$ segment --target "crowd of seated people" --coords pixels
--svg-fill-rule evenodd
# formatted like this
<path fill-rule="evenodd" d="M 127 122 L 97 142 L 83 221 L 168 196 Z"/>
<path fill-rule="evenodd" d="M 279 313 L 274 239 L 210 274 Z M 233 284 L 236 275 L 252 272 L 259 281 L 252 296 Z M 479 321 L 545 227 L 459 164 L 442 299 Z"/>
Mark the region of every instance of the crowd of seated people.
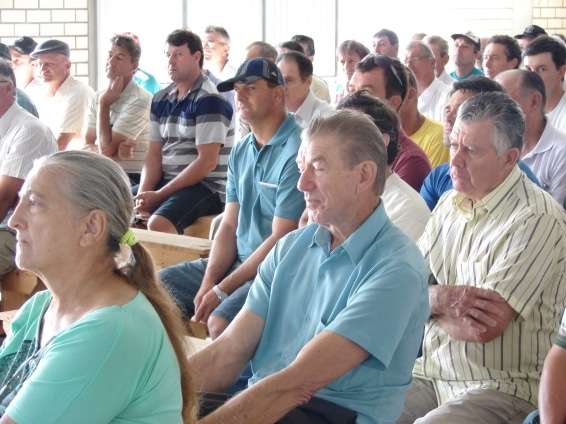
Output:
<path fill-rule="evenodd" d="M 69 44 L 55 38 L 38 43 L 27 35 L 0 47 L 0 280 L 17 266 L 38 276 L 47 288 L 23 304 L 0 351 L 0 424 L 102 422 L 163 423 L 420 423 L 566 423 L 566 408 L 560 391 L 566 369 L 566 42 L 531 24 L 519 35 L 496 34 L 484 39 L 469 31 L 452 34 L 449 41 L 435 34 L 417 34 L 403 47 L 395 31 L 385 28 L 375 32 L 371 48 L 352 38 L 339 43 L 335 54 L 340 74 L 333 85 L 314 74 L 314 38 L 300 33 L 274 46 L 264 41 L 250 42 L 241 65 L 230 59 L 231 38 L 226 28 L 208 25 L 201 36 L 185 28 L 172 31 L 164 40 L 169 82 L 161 85 L 139 66 L 143 52 L 139 37 L 129 32 L 114 35 L 108 42 L 105 86 L 97 92 L 73 75 Z M 183 262 L 158 270 L 130 229 L 133 225 L 157 232 L 181 234 L 202 216 L 220 215 L 209 258 Z M 212 342 L 195 353 L 183 342 L 189 320 L 204 325 Z"/>

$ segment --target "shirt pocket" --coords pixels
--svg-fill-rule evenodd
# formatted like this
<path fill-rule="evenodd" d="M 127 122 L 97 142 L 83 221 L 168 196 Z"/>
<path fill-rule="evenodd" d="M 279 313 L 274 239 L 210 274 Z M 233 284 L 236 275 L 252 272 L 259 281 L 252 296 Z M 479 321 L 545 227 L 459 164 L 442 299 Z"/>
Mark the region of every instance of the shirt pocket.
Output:
<path fill-rule="evenodd" d="M 276 200 L 278 185 L 270 182 L 260 182 L 258 185 L 258 189 L 260 200 L 262 210 L 269 215 L 273 215 L 275 211 L 276 204 Z"/>

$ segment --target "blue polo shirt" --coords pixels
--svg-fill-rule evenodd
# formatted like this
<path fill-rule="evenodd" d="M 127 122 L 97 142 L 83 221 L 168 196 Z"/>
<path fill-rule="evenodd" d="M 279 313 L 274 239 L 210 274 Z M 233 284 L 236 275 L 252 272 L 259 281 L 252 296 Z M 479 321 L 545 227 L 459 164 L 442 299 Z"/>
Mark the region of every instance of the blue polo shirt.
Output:
<path fill-rule="evenodd" d="M 315 224 L 293 232 L 281 239 L 260 266 L 244 307 L 265 320 L 265 326 L 257 349 L 251 361 L 253 374 L 249 381 L 250 385 L 288 366 L 296 357 L 305 344 L 322 331 L 329 331 L 341 335 L 365 349 L 370 355 L 366 361 L 319 391 L 314 395 L 357 412 L 359 424 L 394 422 L 402 410 L 405 391 L 410 384 L 413 366 L 421 342 L 425 322 L 429 315 L 427 272 L 422 255 L 412 241 L 393 225 L 380 205 L 353 234 L 331 252 L 331 236 L 327 229 Z"/>
<path fill-rule="evenodd" d="M 475 67 L 473 67 L 471 72 L 467 75 L 462 77 L 459 77 L 456 72 L 457 71 L 454 71 L 449 74 L 452 79 L 456 81 L 461 81 L 476 76 L 484 76 L 484 75 L 483 71 Z"/>
<path fill-rule="evenodd" d="M 434 209 L 440 198 L 446 191 L 452 190 L 453 186 L 453 183 L 450 176 L 450 168 L 449 164 L 443 164 L 433 169 L 425 179 L 420 190 L 420 194 L 427 204 L 430 210 Z M 516 163 L 519 167 L 531 181 L 540 187 L 540 184 L 537 178 L 528 166 L 521 159 Z"/>
<path fill-rule="evenodd" d="M 297 188 L 299 173 L 296 161 L 297 154 L 300 144 L 300 129 L 293 116 L 289 115 L 266 145 L 258 147 L 254 134 L 249 132 L 232 150 L 228 164 L 226 195 L 226 202 L 239 203 L 239 212 L 236 239 L 239 261 L 244 261 L 272 233 L 272 223 L 274 216 L 299 222 L 298 221 L 305 207 L 303 194 Z"/>

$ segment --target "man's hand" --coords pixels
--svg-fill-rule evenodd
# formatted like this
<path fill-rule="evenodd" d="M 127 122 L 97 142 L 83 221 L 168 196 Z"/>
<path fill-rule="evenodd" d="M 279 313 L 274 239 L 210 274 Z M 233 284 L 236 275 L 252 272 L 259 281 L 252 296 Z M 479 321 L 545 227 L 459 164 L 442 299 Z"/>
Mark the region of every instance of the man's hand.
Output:
<path fill-rule="evenodd" d="M 429 287 L 429 298 L 431 306 L 431 314 L 451 336 L 457 339 L 483 342 L 487 342 L 498 336 L 503 332 L 510 321 L 515 318 L 516 314 L 509 304 L 494 290 L 484 289 L 471 286 L 455 286 L 435 285 Z"/>
<path fill-rule="evenodd" d="M 107 107 L 111 105 L 118 99 L 124 88 L 124 76 L 117 76 L 110 80 L 108 88 L 105 91 L 100 97 L 100 104 Z"/>
<path fill-rule="evenodd" d="M 134 198 L 135 202 L 135 211 L 140 214 L 147 213 L 151 213 L 161 204 L 163 200 L 160 194 L 156 191 L 146 191 L 137 194 Z"/>
<path fill-rule="evenodd" d="M 208 280 L 204 279 L 194 299 L 193 304 L 194 302 L 195 312 L 199 306 L 202 301 L 203 297 L 210 291 L 214 285 L 214 282 L 209 282 Z"/>
<path fill-rule="evenodd" d="M 216 294 L 213 290 L 209 290 L 202 298 L 196 307 L 194 318 L 194 320 L 202 323 L 206 324 L 209 317 L 213 310 L 221 303 Z M 196 297 L 195 302 L 196 304 Z"/>

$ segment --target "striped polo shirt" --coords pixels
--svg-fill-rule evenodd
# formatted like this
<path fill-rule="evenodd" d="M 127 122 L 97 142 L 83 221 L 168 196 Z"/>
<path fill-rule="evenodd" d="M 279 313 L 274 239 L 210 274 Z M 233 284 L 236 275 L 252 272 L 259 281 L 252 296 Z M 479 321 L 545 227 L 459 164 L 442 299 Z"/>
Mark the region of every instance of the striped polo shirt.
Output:
<path fill-rule="evenodd" d="M 430 319 L 425 327 L 422 357 L 415 363 L 414 376 L 432 380 L 441 404 L 473 389 L 494 389 L 536 404 L 540 377 L 545 357 L 556 335 L 556 325 L 566 304 L 566 214 L 551 196 L 532 183 L 516 166 L 505 181 L 483 199 L 470 206 L 470 200 L 455 191 L 449 191 L 442 197 L 418 243 L 432 273 L 439 285 L 468 285 L 494 290 L 504 298 L 517 314 L 500 336 L 487 343 L 454 340 L 443 330 L 435 319 Z"/>
<path fill-rule="evenodd" d="M 219 94 L 215 86 L 204 74 L 193 85 L 189 92 L 183 98 L 178 99 L 176 86 L 173 84 L 155 94 L 151 106 L 150 125 L 152 142 L 160 142 L 162 147 L 162 163 L 163 177 L 168 180 L 174 178 L 198 157 L 197 146 L 214 143 L 222 144 L 216 168 L 203 179 L 202 183 L 212 191 L 218 193 L 224 200 L 228 159 L 233 142 L 234 130 L 231 124 L 231 120 L 233 112 L 231 105 Z"/>

